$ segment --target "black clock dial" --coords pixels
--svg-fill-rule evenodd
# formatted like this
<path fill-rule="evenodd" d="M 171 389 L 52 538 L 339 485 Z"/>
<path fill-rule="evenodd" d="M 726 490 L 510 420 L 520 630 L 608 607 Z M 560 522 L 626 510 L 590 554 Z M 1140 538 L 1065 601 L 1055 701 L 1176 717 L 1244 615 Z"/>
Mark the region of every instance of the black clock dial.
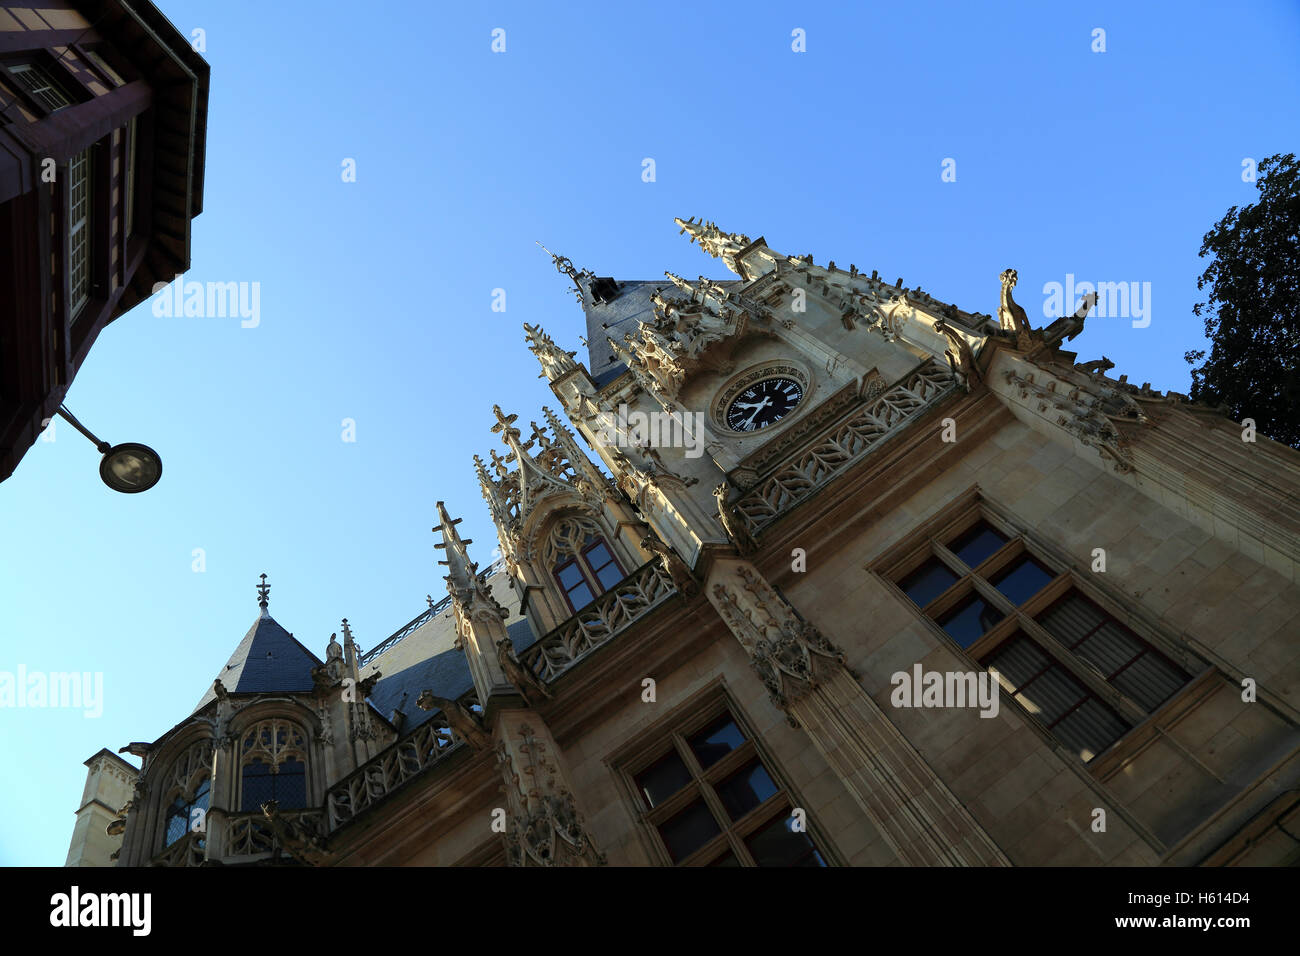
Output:
<path fill-rule="evenodd" d="M 749 386 L 733 399 L 726 411 L 726 422 L 731 429 L 742 432 L 755 431 L 780 421 L 794 409 L 803 397 L 803 386 L 798 382 L 788 377 L 772 377 L 760 381 Z"/>

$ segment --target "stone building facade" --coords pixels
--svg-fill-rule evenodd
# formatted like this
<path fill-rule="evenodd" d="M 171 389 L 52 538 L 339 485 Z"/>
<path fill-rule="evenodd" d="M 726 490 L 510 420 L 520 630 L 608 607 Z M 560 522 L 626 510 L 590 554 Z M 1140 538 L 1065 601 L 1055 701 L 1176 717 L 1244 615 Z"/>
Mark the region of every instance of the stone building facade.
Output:
<path fill-rule="evenodd" d="M 1015 272 L 1003 272 L 997 316 L 972 313 L 857 269 L 774 252 L 764 241 L 679 219 L 680 228 L 736 277 L 618 283 L 557 258 L 587 316 L 587 364 L 532 326 L 525 337 L 556 397 L 535 422 L 493 409 L 494 448 L 474 462 L 498 534 L 496 562 L 478 570 L 491 545 L 463 540 L 446 505 L 436 505 L 447 596 L 364 653 L 346 620 L 320 658 L 271 619 L 264 586 L 260 616 L 195 711 L 157 741 L 127 747 L 144 765 L 120 820 L 119 865 L 279 864 L 344 865 L 1277 865 L 1300 859 L 1300 580 L 1300 455 L 1182 397 L 1108 375 L 1109 361 L 1078 362 L 1064 344 L 1082 331 L 1088 306 L 1035 329 L 1014 298 Z"/>

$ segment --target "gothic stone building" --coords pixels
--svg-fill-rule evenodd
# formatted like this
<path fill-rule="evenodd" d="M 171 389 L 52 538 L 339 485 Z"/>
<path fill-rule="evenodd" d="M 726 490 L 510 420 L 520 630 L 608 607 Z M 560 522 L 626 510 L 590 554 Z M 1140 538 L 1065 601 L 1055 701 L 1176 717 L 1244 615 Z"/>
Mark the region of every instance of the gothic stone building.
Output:
<path fill-rule="evenodd" d="M 154 742 L 123 748 L 144 759 L 132 796 L 108 830 L 122 835 L 117 864 L 502 865 L 1223 865 L 1296 863 L 1299 826 L 1300 455 L 1176 394 L 1137 387 L 1066 350 L 1089 308 L 1034 329 L 1013 296 L 1016 273 L 1004 272 L 997 320 L 860 272 L 785 254 L 709 223 L 678 223 L 738 279 L 623 283 L 554 261 L 573 280 L 588 322 L 588 366 L 531 326 L 526 337 L 556 397 L 539 426 L 494 409 L 497 447 L 475 465 L 499 538 L 500 559 L 481 572 L 446 507 L 437 504 L 448 596 L 364 653 L 346 621 L 320 658 L 269 616 L 268 604 L 193 712 Z M 87 786 L 85 813 L 100 814 L 95 781 L 118 786 L 102 754 Z M 69 861 L 107 863 L 93 843 Z"/>

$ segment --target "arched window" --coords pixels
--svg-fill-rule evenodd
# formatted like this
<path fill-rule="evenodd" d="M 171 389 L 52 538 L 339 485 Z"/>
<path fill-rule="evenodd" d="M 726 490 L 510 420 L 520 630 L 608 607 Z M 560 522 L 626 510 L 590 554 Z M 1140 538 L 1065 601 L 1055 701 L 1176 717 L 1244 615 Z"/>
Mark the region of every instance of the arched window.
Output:
<path fill-rule="evenodd" d="M 205 818 L 209 807 L 210 789 L 210 778 L 204 777 L 192 795 L 188 797 L 183 792 L 177 795 L 166 811 L 164 846 L 170 846 L 191 831 L 202 832 L 205 826 Z M 201 837 L 198 846 L 203 846 Z"/>
<path fill-rule="evenodd" d="M 571 609 L 576 612 L 623 579 L 625 575 L 605 540 L 597 535 L 588 538 L 575 553 L 555 565 L 553 572 Z"/>
<path fill-rule="evenodd" d="M 262 722 L 244 732 L 241 747 L 241 811 L 256 811 L 266 802 L 275 800 L 280 810 L 299 809 L 308 806 L 308 791 L 306 777 L 306 737 L 300 728 L 286 721 L 275 719 Z"/>

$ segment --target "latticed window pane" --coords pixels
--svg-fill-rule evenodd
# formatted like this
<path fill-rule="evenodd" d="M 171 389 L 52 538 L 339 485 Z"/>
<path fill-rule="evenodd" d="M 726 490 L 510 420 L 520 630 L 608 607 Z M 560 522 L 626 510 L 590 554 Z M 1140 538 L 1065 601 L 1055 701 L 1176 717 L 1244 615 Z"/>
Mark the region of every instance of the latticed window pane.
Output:
<path fill-rule="evenodd" d="M 165 846 L 169 846 L 186 835 L 191 829 L 202 829 L 197 826 L 204 818 L 208 809 L 210 794 L 210 780 L 206 777 L 198 788 L 193 799 L 187 802 L 183 794 L 179 794 L 168 809 L 165 821 Z M 198 845 L 202 847 L 201 840 Z"/>
<path fill-rule="evenodd" d="M 778 788 L 760 762 L 754 761 L 716 786 L 716 790 L 732 820 L 737 821 L 750 811 L 778 792 Z"/>
<path fill-rule="evenodd" d="M 1006 616 L 977 593 L 973 593 L 937 621 L 949 635 L 963 648 L 968 647 Z"/>
<path fill-rule="evenodd" d="M 722 831 L 702 799 L 692 804 L 683 811 L 659 826 L 659 831 L 670 854 L 675 862 L 681 861 Z"/>
<path fill-rule="evenodd" d="M 826 863 L 806 832 L 794 831 L 794 817 L 786 816 L 777 819 L 745 841 L 757 864 L 766 867 L 825 867 Z"/>
<path fill-rule="evenodd" d="M 636 778 L 637 785 L 645 798 L 648 806 L 652 808 L 677 792 L 691 780 L 691 774 L 674 749 L 663 758 L 641 773 Z"/>
<path fill-rule="evenodd" d="M 746 738 L 729 714 L 725 714 L 692 736 L 689 741 L 691 747 L 702 767 L 706 769 L 727 754 L 742 744 Z"/>
<path fill-rule="evenodd" d="M 1103 751 L 1128 730 L 1128 724 L 1111 708 L 1097 699 L 1059 663 L 1024 635 L 1017 635 L 1004 642 L 982 662 L 990 669 L 997 672 L 1001 685 L 1063 743 L 1086 762 Z"/>
<path fill-rule="evenodd" d="M 44 68 L 35 64 L 20 64 L 9 67 L 10 71 L 22 86 L 42 105 L 52 113 L 71 104 L 71 100 L 64 91 Z"/>
<path fill-rule="evenodd" d="M 273 776 L 273 794 L 280 810 L 304 808 L 307 804 L 306 775 L 306 767 L 301 761 L 291 758 L 279 764 L 278 773 Z"/>
<path fill-rule="evenodd" d="M 1014 604 L 1019 605 L 1023 604 L 1045 587 L 1055 576 L 1052 572 L 1031 556 L 1025 554 L 991 579 L 991 583 Z"/>
<path fill-rule="evenodd" d="M 933 557 L 901 581 L 899 586 L 918 607 L 924 607 L 954 584 L 959 579 L 938 557 Z"/>
<path fill-rule="evenodd" d="M 948 544 L 949 549 L 971 568 L 976 567 L 999 549 L 1008 539 L 986 522 L 981 521 Z"/>
<path fill-rule="evenodd" d="M 68 259 L 70 312 L 75 317 L 89 297 L 90 281 L 91 154 L 89 149 L 74 156 L 69 162 L 69 254 Z"/>
<path fill-rule="evenodd" d="M 274 798 L 273 778 L 270 765 L 256 758 L 244 766 L 242 778 L 242 790 L 241 811 L 253 811 L 259 809 L 262 804 Z"/>
<path fill-rule="evenodd" d="M 1096 667 L 1109 683 L 1148 711 L 1154 710 L 1190 679 L 1189 675 L 1108 615 L 1098 606 L 1076 591 L 1072 591 L 1039 618 L 1039 623 L 1081 658 Z"/>

